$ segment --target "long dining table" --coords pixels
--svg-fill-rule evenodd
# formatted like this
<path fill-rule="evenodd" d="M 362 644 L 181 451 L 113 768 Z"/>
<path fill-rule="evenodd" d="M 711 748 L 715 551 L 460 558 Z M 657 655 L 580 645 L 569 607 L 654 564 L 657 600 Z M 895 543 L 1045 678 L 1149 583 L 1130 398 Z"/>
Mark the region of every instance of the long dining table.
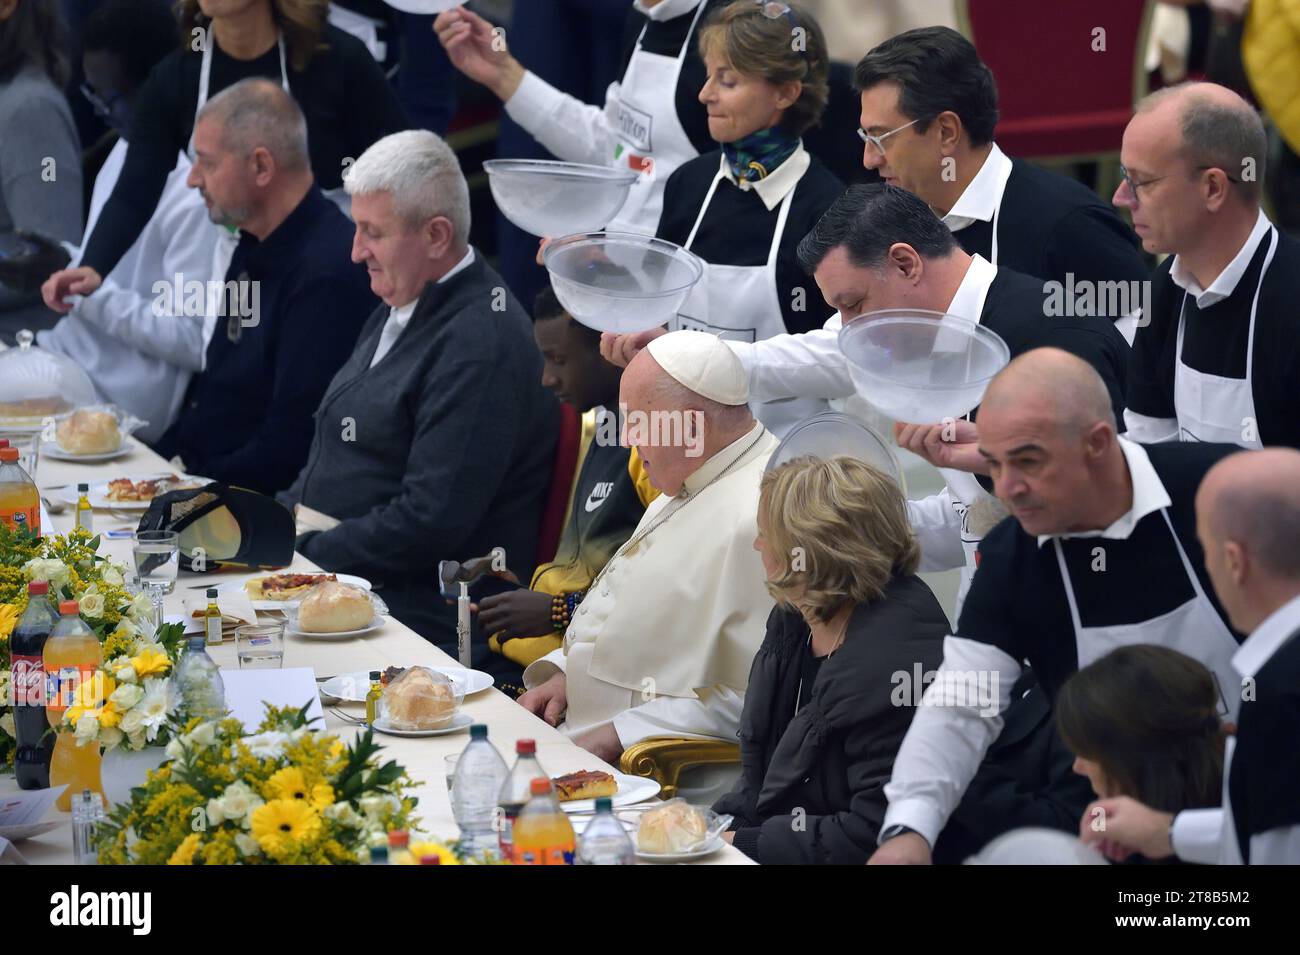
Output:
<path fill-rule="evenodd" d="M 310 667 L 318 679 L 355 671 L 381 669 L 391 666 L 454 666 L 458 662 L 389 615 L 378 630 L 348 641 L 316 640 L 285 634 L 283 667 Z M 536 740 L 538 760 L 551 776 L 582 770 L 617 771 L 493 687 L 466 697 L 461 707 L 477 722 L 488 725 L 490 739 L 509 763 L 513 761 L 515 741 L 524 737 Z M 376 735 L 388 758 L 403 764 L 414 783 L 420 834 L 446 840 L 458 836 L 445 779 L 444 757 L 460 752 L 468 741 L 468 732 L 425 738 L 404 738 Z M 42 455 L 35 476 L 44 498 L 55 506 L 46 519 L 57 533 L 67 532 L 74 524 L 75 508 L 59 509 L 59 504 L 80 481 L 93 485 L 124 477 L 138 479 L 176 471 L 144 444 L 135 439 L 129 452 L 110 461 L 97 463 L 67 462 Z M 70 815 L 51 808 L 47 819 L 62 822 L 50 832 L 18 842 L 15 846 L 29 863 L 68 864 L 73 862 Z M 131 566 L 131 538 L 109 538 L 105 532 L 116 529 L 135 530 L 141 510 L 95 511 L 93 528 L 103 537 L 99 553 Z M 164 610 L 169 615 L 182 615 L 184 600 L 203 594 L 202 586 L 245 580 L 257 574 L 229 569 L 198 574 L 181 572 L 174 592 L 166 598 Z M 726 843 L 715 852 L 690 864 L 750 864 L 750 858 Z M 349 740 L 364 730 L 324 707 L 326 730 Z M 207 649 L 221 669 L 236 669 L 238 664 L 233 640 Z M 310 573 L 321 569 L 298 553 L 286 571 Z M 0 798 L 18 791 L 13 775 L 0 773 Z M 340 711 L 364 717 L 363 704 L 338 704 Z M 431 575 L 429 599 L 441 599 Z"/>

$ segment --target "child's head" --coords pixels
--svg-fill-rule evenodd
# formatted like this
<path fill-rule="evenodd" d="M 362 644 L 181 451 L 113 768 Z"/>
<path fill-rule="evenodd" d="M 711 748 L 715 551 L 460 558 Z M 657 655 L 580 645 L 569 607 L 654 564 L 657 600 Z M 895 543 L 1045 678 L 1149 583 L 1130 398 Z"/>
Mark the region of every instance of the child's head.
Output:
<path fill-rule="evenodd" d="M 1192 658 L 1172 649 L 1151 645 L 1132 645 L 1118 648 L 1074 674 L 1063 685 L 1055 703 L 1057 727 L 1066 746 L 1076 754 L 1074 771 L 1089 778 L 1098 797 L 1130 796 L 1155 809 L 1171 812 L 1220 804 L 1225 735 L 1218 716 L 1219 690 L 1211 671 Z"/>
<path fill-rule="evenodd" d="M 582 413 L 599 404 L 612 408 L 617 404 L 621 370 L 603 359 L 600 354 L 600 332 L 576 322 L 560 304 L 549 285 L 538 294 L 533 309 L 535 340 L 544 357 L 542 384 L 553 392 L 560 400 L 574 404 Z"/>

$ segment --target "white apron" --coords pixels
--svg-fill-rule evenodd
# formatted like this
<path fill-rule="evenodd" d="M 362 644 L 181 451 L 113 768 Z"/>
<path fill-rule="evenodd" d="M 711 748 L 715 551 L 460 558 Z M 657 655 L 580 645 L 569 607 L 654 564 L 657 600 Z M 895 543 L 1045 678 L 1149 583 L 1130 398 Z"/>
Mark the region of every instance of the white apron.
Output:
<path fill-rule="evenodd" d="M 1257 307 L 1265 275 L 1273 258 L 1278 240 L 1277 228 L 1271 228 L 1269 248 L 1262 266 L 1250 311 L 1245 379 L 1237 379 L 1203 373 L 1191 368 L 1182 361 L 1187 293 L 1182 300 L 1176 342 L 1174 390 L 1174 406 L 1179 428 L 1179 440 L 1236 444 L 1249 449 L 1262 448 L 1253 399 L 1252 376 Z M 1248 420 L 1253 432 L 1253 438 L 1245 438 Z"/>
<path fill-rule="evenodd" d="M 782 199 L 767 260 L 763 266 L 736 266 L 705 263 L 703 275 L 686 300 L 676 318 L 670 322 L 670 330 L 694 330 L 706 332 L 722 338 L 752 343 L 786 333 L 776 279 L 776 263 L 790 208 L 798 184 Z M 827 403 L 818 399 L 790 398 L 771 401 L 750 401 L 755 416 L 778 437 L 782 437 L 797 423 L 828 409 Z M 728 176 L 720 168 L 712 183 L 685 244 L 687 250 L 691 249 L 718 186 Z"/>
<path fill-rule="evenodd" d="M 645 33 L 644 27 L 621 81 L 617 107 L 617 125 L 613 130 L 615 145 L 613 162 L 640 174 L 616 218 L 607 226 L 607 230 L 655 235 L 662 208 L 664 186 L 669 176 L 681 165 L 699 154 L 683 128 L 676 112 L 676 89 L 683 64 L 706 4 L 701 0 L 685 42 L 676 57 L 647 53 L 640 46 Z"/>
<path fill-rule="evenodd" d="M 1059 539 L 1053 542 L 1075 632 L 1079 669 L 1119 647 L 1138 644 L 1155 644 L 1182 652 L 1206 666 L 1215 676 L 1220 696 L 1220 711 L 1230 721 L 1236 721 L 1241 701 L 1241 679 L 1231 660 L 1240 647 L 1206 595 L 1165 510 L 1160 511 L 1168 527 L 1195 595 L 1184 604 L 1158 617 L 1137 623 L 1102 627 L 1086 627 L 1082 625 L 1075 596 Z"/>
<path fill-rule="evenodd" d="M 209 93 L 212 53 L 214 42 L 210 30 L 203 48 L 194 121 L 196 127 L 199 114 L 209 98 Z M 350 218 L 350 199 L 343 186 L 326 190 L 322 188 L 322 193 L 339 207 Z M 283 37 L 281 34 L 277 39 L 281 73 L 281 85 L 285 92 L 292 95 L 288 79 L 286 49 Z M 196 160 L 192 133 L 187 150 L 191 163 Z M 213 273 L 224 277 L 224 268 L 221 273 Z"/>

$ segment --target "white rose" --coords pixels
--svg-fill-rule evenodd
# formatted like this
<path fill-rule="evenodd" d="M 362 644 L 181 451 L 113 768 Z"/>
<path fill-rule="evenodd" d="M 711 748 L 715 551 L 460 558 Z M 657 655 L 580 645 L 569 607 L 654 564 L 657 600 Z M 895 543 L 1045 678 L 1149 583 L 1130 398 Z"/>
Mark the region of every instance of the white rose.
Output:
<path fill-rule="evenodd" d="M 179 739 L 173 739 L 165 746 L 165 753 L 168 758 L 174 760 L 178 760 L 182 758 L 184 754 L 183 748 Z"/>
<path fill-rule="evenodd" d="M 200 724 L 191 732 L 184 737 L 186 743 L 193 747 L 205 748 L 212 745 L 215 741 L 216 735 L 216 728 L 214 723 L 206 722 Z"/>
<path fill-rule="evenodd" d="M 94 618 L 103 617 L 105 605 L 104 597 L 93 587 L 82 593 L 78 600 L 80 612 L 87 617 Z"/>
<path fill-rule="evenodd" d="M 127 711 L 136 705 L 144 696 L 144 689 L 137 685 L 132 685 L 129 680 L 115 690 L 110 697 L 110 701 L 120 710 Z"/>
<path fill-rule="evenodd" d="M 227 817 L 225 816 L 221 802 L 216 799 L 209 799 L 206 809 L 207 820 L 207 824 L 214 826 L 219 825 L 225 821 Z"/>
<path fill-rule="evenodd" d="M 100 733 L 100 740 L 106 751 L 114 749 L 122 745 L 125 738 L 124 733 L 117 727 L 103 728 Z"/>
<path fill-rule="evenodd" d="M 128 747 L 133 750 L 140 750 L 144 748 L 146 744 L 146 738 L 143 730 L 138 730 L 134 732 L 128 732 L 127 737 Z"/>
<path fill-rule="evenodd" d="M 244 833 L 236 833 L 234 840 L 236 845 L 240 853 L 245 856 L 249 856 L 256 855 L 260 850 L 257 840 L 251 836 Z"/>
<path fill-rule="evenodd" d="M 7 712 L 0 716 L 0 731 L 11 738 L 16 738 L 16 729 L 14 719 L 12 712 Z"/>
<path fill-rule="evenodd" d="M 245 821 L 245 828 L 248 828 L 248 817 L 251 812 L 263 804 L 263 800 L 249 787 L 244 782 L 237 782 L 226 788 L 221 800 L 223 813 L 227 819 Z"/>
<path fill-rule="evenodd" d="M 122 586 L 125 581 L 124 575 L 117 565 L 107 561 L 103 566 L 101 572 L 102 578 L 106 584 L 113 586 Z"/>
<path fill-rule="evenodd" d="M 119 725 L 121 730 L 125 733 L 132 734 L 138 733 L 141 729 L 143 725 L 143 714 L 136 708 L 125 713 L 122 718 Z"/>
<path fill-rule="evenodd" d="M 76 723 L 75 734 L 76 744 L 80 747 L 97 741 L 99 729 L 99 719 L 84 714 Z"/>
<path fill-rule="evenodd" d="M 151 623 L 153 612 L 152 598 L 146 593 L 142 593 L 134 597 L 127 609 L 127 616 L 138 626 L 145 627 Z"/>
<path fill-rule="evenodd" d="M 363 824 L 363 820 L 349 802 L 343 801 L 328 806 L 323 813 L 325 817 L 336 821 L 344 826 L 352 828 L 360 828 Z"/>
<path fill-rule="evenodd" d="M 52 586 L 60 588 L 66 585 L 70 579 L 70 569 L 60 561 L 56 559 L 49 559 L 35 558 L 30 560 L 23 566 L 23 570 L 27 576 L 29 581 L 49 581 Z"/>

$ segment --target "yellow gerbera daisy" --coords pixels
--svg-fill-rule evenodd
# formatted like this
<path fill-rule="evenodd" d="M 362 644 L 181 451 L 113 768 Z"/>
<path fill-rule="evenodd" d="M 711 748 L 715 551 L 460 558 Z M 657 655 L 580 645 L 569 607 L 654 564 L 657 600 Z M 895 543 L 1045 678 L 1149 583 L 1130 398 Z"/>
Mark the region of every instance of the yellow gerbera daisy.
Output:
<path fill-rule="evenodd" d="M 331 786 L 326 783 L 319 783 L 312 787 L 310 801 L 313 807 L 316 811 L 321 812 L 326 808 L 334 803 L 335 799 L 334 792 Z"/>
<path fill-rule="evenodd" d="M 443 844 L 436 842 L 415 842 L 408 847 L 412 856 L 417 863 L 426 856 L 436 856 L 440 861 L 440 865 L 457 865 L 461 864 L 453 852 Z"/>
<path fill-rule="evenodd" d="M 267 783 L 274 798 L 289 800 L 307 800 L 309 796 L 309 788 L 302 772 L 297 767 L 289 766 L 278 771 L 268 778 Z"/>
<path fill-rule="evenodd" d="M 200 833 L 190 833 L 167 860 L 167 865 L 192 865 L 195 856 L 200 846 Z"/>
<path fill-rule="evenodd" d="M 273 857 L 284 856 L 299 843 L 316 835 L 321 827 L 320 816 L 302 799 L 274 799 L 253 810 L 251 822 L 252 834 L 264 852 Z"/>
<path fill-rule="evenodd" d="M 0 604 L 0 639 L 8 638 L 16 625 L 20 616 L 16 605 L 8 604 Z"/>
<path fill-rule="evenodd" d="M 145 650 L 131 659 L 131 664 L 135 671 L 138 678 L 142 679 L 146 677 L 164 673 L 171 668 L 171 662 L 165 653 L 150 649 Z"/>

